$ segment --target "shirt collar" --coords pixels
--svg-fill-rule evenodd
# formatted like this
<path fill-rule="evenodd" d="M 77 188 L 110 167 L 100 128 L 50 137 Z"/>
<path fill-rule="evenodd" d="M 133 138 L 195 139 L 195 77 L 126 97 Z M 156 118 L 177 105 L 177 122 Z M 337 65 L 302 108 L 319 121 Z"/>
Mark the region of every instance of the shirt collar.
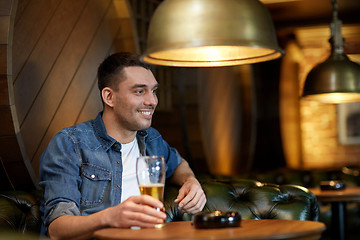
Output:
<path fill-rule="evenodd" d="M 93 123 L 95 134 L 99 140 L 102 146 L 106 151 L 114 145 L 117 141 L 108 135 L 103 121 L 102 118 L 102 116 L 103 112 L 100 112 L 94 120 Z"/>
<path fill-rule="evenodd" d="M 121 145 L 119 142 L 108 135 L 102 118 L 103 112 L 100 112 L 94 120 L 93 123 L 94 131 L 102 146 L 106 151 L 110 148 L 115 144 L 117 144 Z M 145 130 L 141 130 L 137 131 L 137 139 L 141 139 L 140 142 L 145 142 L 146 137 L 148 136 L 148 132 L 147 129 Z"/>

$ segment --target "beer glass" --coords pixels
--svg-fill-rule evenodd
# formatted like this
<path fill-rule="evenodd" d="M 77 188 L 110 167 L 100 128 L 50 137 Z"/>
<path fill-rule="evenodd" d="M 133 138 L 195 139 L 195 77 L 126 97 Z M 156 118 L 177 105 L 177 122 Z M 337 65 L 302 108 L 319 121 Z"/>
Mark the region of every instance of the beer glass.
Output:
<path fill-rule="evenodd" d="M 165 162 L 163 156 L 141 156 L 137 158 L 136 168 L 136 172 L 138 184 L 140 189 L 140 193 L 143 195 L 149 195 L 163 202 L 163 198 L 165 181 Z M 164 224 L 159 224 L 154 227 L 159 228 L 164 227 Z M 161 208 L 156 210 L 161 211 Z"/>

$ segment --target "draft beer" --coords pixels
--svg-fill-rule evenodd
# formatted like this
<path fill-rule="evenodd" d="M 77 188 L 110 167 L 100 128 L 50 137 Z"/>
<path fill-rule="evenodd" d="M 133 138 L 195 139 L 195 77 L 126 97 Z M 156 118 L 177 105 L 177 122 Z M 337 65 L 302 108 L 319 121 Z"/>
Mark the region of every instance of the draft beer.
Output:
<path fill-rule="evenodd" d="M 148 184 L 150 185 L 145 184 L 143 185 L 139 185 L 141 195 L 149 195 L 163 202 L 164 184 L 158 183 L 160 184 Z"/>
<path fill-rule="evenodd" d="M 136 169 L 136 174 L 138 183 L 140 190 L 141 195 L 149 195 L 163 202 L 164 189 L 165 181 L 165 162 L 163 156 L 141 156 L 137 158 Z M 154 227 L 161 228 L 166 224 L 159 224 Z M 161 208 L 156 210 L 161 211 Z"/>

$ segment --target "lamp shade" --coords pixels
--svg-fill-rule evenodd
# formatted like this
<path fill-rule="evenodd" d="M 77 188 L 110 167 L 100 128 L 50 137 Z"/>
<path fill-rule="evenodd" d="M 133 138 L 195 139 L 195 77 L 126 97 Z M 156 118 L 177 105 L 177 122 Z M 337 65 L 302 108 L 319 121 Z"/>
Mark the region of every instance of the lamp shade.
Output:
<path fill-rule="evenodd" d="M 333 52 L 327 60 L 313 68 L 308 75 L 306 79 L 303 91 L 303 98 L 309 100 L 313 100 L 325 103 L 336 103 L 360 101 L 360 65 L 354 62 L 350 61 L 348 57 L 343 53 L 335 53 Z"/>
<path fill-rule="evenodd" d="M 333 11 L 333 19 L 330 25 L 331 35 L 329 41 L 331 44 L 331 55 L 326 61 L 318 65 L 310 71 L 305 81 L 302 97 L 306 100 L 312 100 L 324 103 L 335 103 L 356 102 L 360 101 L 360 65 L 354 62 L 350 61 L 348 57 L 344 54 L 344 47 L 343 42 L 344 40 L 341 33 L 342 22 L 338 18 L 338 9 L 337 0 L 331 0 Z"/>
<path fill-rule="evenodd" d="M 267 9 L 262 3 L 257 0 L 166 0 L 159 5 L 151 19 L 149 27 L 146 50 L 142 56 L 142 60 L 151 64 L 170 66 L 199 67 L 206 66 L 226 66 L 259 62 L 266 61 L 278 58 L 282 56 L 282 51 L 278 45 L 274 26 L 270 15 Z"/>

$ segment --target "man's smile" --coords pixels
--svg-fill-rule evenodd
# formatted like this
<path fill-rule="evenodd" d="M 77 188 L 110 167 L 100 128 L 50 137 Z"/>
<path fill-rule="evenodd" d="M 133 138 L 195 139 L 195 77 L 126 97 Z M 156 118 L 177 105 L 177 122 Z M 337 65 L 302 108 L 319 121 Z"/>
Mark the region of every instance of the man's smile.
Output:
<path fill-rule="evenodd" d="M 154 110 L 152 109 L 148 109 L 150 110 L 138 110 L 138 114 L 139 112 L 142 116 L 143 115 L 148 118 L 151 118 L 153 114 Z"/>

